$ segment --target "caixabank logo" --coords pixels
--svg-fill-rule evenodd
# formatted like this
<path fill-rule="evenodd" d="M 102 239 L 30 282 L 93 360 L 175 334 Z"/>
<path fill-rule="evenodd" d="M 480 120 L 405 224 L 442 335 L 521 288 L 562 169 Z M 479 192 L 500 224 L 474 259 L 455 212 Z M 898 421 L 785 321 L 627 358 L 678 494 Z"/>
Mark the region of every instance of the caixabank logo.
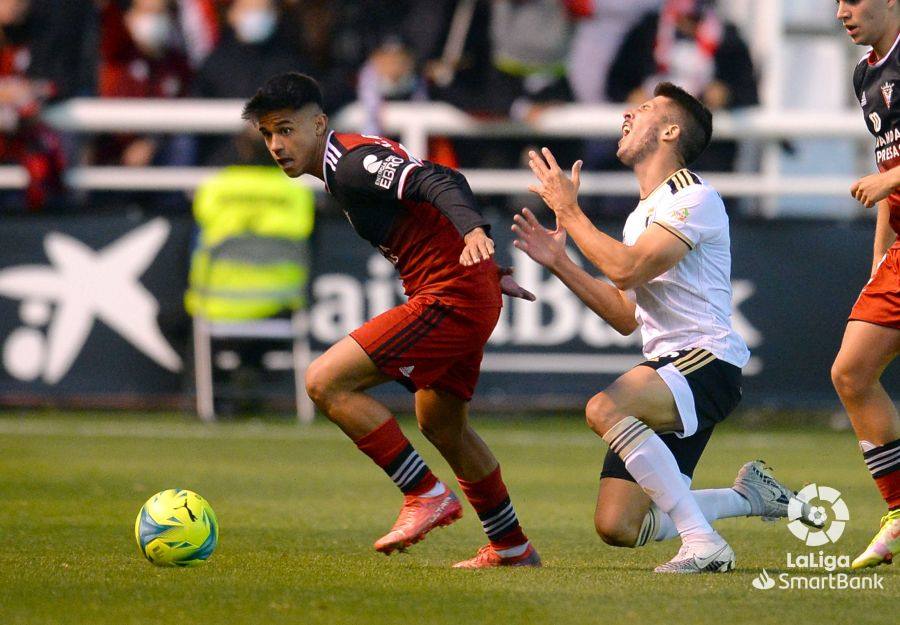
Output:
<path fill-rule="evenodd" d="M 760 590 L 884 590 L 884 576 L 877 573 L 850 573 L 851 555 L 830 553 L 823 550 L 796 553 L 790 551 L 786 553 L 785 570 L 772 574 L 765 569 L 751 582 L 753 588 Z M 843 534 L 850 519 L 850 512 L 839 491 L 825 485 L 809 484 L 798 492 L 788 505 L 788 531 L 807 547 L 819 547 L 837 543 Z M 804 502 L 809 504 L 808 520 L 812 520 L 819 529 L 812 529 L 801 521 Z"/>

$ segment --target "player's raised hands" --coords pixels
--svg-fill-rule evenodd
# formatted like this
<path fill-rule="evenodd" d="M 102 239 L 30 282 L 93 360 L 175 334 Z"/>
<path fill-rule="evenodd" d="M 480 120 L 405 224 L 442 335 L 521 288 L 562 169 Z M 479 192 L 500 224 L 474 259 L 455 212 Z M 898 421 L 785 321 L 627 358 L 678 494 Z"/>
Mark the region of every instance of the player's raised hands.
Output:
<path fill-rule="evenodd" d="M 888 197 L 898 185 L 896 180 L 897 174 L 894 169 L 885 172 L 869 175 L 860 179 L 851 186 L 851 195 L 858 201 L 863 204 L 868 208 L 872 207 L 880 201 Z"/>
<path fill-rule="evenodd" d="M 487 235 L 483 228 L 477 227 L 467 233 L 464 238 L 465 246 L 459 260 L 460 263 L 465 266 L 471 266 L 488 259 L 494 254 L 494 243 Z"/>
<path fill-rule="evenodd" d="M 550 230 L 542 226 L 532 212 L 526 208 L 523 208 L 521 215 L 514 215 L 514 224 L 511 228 L 517 238 L 514 242 L 514 246 L 525 253 L 536 262 L 551 269 L 567 257 L 565 248 L 566 236 L 566 231 L 557 224 L 556 230 Z"/>
<path fill-rule="evenodd" d="M 550 209 L 563 219 L 578 211 L 577 195 L 580 184 L 580 173 L 583 162 L 579 160 L 573 164 L 570 178 L 561 169 L 549 148 L 543 147 L 540 154 L 534 151 L 529 151 L 529 166 L 540 183 L 529 185 L 528 190 L 540 196 Z"/>

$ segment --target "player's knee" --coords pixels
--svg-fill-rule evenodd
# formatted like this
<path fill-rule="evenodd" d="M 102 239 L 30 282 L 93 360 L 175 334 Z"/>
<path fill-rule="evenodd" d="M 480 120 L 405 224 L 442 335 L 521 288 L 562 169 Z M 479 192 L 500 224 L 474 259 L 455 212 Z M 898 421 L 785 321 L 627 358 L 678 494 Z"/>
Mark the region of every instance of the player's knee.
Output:
<path fill-rule="evenodd" d="M 632 527 L 618 519 L 610 519 L 603 517 L 599 517 L 595 519 L 595 529 L 599 537 L 607 544 L 611 546 L 622 547 L 634 547 L 637 540 L 640 527 Z"/>
<path fill-rule="evenodd" d="M 833 385 L 839 396 L 843 398 L 850 398 L 857 397 L 865 393 L 873 383 L 860 369 L 849 364 L 839 358 L 832 366 L 831 373 L 831 377 Z"/>
<path fill-rule="evenodd" d="M 587 425 L 596 433 L 601 436 L 611 427 L 621 419 L 614 401 L 605 393 L 601 392 L 591 398 L 588 402 L 585 410 L 585 414 Z"/>
<path fill-rule="evenodd" d="M 328 369 L 320 359 L 315 359 L 309 366 L 306 371 L 305 378 L 306 391 L 311 400 L 320 408 L 324 410 L 328 398 L 331 393 L 332 385 L 332 377 Z"/>

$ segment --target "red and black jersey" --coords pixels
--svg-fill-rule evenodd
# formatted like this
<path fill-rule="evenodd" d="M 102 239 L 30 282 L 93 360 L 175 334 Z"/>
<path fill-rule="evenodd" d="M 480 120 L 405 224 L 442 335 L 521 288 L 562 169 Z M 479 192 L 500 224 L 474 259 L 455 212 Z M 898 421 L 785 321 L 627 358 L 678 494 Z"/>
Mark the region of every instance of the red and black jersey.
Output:
<path fill-rule="evenodd" d="M 477 226 L 489 230 L 489 225 L 480 212 L 473 194 L 465 178 L 458 171 L 433 163 L 416 159 L 399 143 L 381 137 L 330 132 L 322 166 L 327 191 L 336 198 L 355 231 L 379 250 L 398 269 L 407 297 L 428 294 L 441 296 L 444 300 L 459 306 L 499 306 L 501 301 L 498 271 L 492 260 L 471 267 L 465 267 L 458 262 L 464 246 L 463 236 Z"/>
<path fill-rule="evenodd" d="M 875 158 L 879 171 L 886 171 L 900 165 L 900 109 L 897 105 L 900 100 L 900 58 L 898 50 L 899 35 L 892 48 L 883 58 L 879 59 L 873 50 L 860 61 L 855 70 L 853 77 L 854 89 L 865 116 L 865 121 L 870 132 L 875 138 Z M 891 212 L 890 223 L 893 230 L 900 235 L 900 191 L 896 190 L 888 197 Z"/>

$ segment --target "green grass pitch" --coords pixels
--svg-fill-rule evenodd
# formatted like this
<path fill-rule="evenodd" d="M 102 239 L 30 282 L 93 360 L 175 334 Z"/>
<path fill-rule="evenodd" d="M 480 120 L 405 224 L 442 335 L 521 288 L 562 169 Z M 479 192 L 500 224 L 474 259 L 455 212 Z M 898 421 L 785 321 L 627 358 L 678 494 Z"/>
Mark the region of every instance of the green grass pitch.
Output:
<path fill-rule="evenodd" d="M 741 518 L 717 524 L 737 553 L 737 571 L 725 575 L 659 576 L 650 571 L 677 550 L 677 540 L 634 550 L 608 548 L 593 534 L 592 515 L 604 445 L 576 418 L 475 420 L 476 426 L 496 452 L 523 525 L 544 558 L 543 570 L 452 571 L 449 564 L 472 555 L 485 541 L 471 507 L 457 525 L 436 531 L 406 554 L 385 557 L 372 551 L 372 542 L 393 523 L 401 498 L 387 478 L 329 423 L 319 421 L 311 427 L 256 421 L 207 426 L 174 416 L 49 415 L 0 417 L 0 624 L 45 623 L 114 624 L 139 623 L 467 624 L 584 623 L 887 623 L 894 619 L 900 579 L 893 567 L 879 567 L 885 590 L 755 590 L 750 584 L 764 567 L 771 574 L 786 572 L 786 553 L 810 552 L 781 524 Z M 817 430 L 747 430 L 725 427 L 715 434 L 694 480 L 697 487 L 728 486 L 743 461 L 764 457 L 782 479 L 797 487 L 812 480 L 841 490 L 852 517 L 840 542 L 823 548 L 826 553 L 856 555 L 873 535 L 884 507 L 863 465 L 852 434 Z M 210 500 L 220 520 L 220 546 L 206 565 L 193 569 L 159 569 L 145 561 L 134 544 L 133 523 L 140 506 L 153 492 L 172 487 L 192 488 Z M 449 468 L 406 420 L 403 428 L 438 475 L 452 480 Z"/>

